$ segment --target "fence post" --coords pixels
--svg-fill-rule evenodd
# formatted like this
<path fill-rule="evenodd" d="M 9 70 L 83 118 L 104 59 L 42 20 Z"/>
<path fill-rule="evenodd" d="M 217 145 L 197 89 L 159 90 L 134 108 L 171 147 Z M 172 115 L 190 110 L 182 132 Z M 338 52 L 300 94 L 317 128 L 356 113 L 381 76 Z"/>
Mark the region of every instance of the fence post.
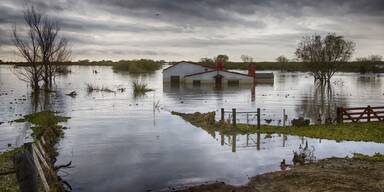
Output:
<path fill-rule="evenodd" d="M 221 108 L 221 123 L 224 123 L 224 115 L 225 111 L 224 113 L 224 108 Z"/>
<path fill-rule="evenodd" d="M 257 108 L 257 127 L 259 130 L 260 126 L 260 108 Z"/>
<path fill-rule="evenodd" d="M 342 111 L 341 107 L 337 107 L 337 112 L 336 110 L 337 114 L 337 118 L 336 116 L 337 123 L 342 123 L 343 122 L 342 115 Z"/>
<path fill-rule="evenodd" d="M 232 122 L 234 127 L 235 125 L 236 127 L 236 108 L 233 108 L 232 111 L 232 121 L 234 122 Z"/>
<path fill-rule="evenodd" d="M 370 122 L 371 118 L 370 120 L 371 107 L 372 106 L 368 105 L 366 111 L 367 109 L 367 121 Z"/>

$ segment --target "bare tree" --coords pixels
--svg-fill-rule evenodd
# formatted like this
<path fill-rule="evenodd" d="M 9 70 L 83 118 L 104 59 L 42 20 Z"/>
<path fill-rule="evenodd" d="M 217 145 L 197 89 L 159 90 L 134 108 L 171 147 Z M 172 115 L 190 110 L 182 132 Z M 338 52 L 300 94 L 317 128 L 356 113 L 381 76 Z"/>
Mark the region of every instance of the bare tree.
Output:
<path fill-rule="evenodd" d="M 353 41 L 344 40 L 344 36 L 339 36 L 334 33 L 330 33 L 322 39 L 320 35 L 307 36 L 302 39 L 297 48 L 295 54 L 300 59 L 304 62 L 308 64 L 312 74 L 316 80 L 325 81 L 329 81 L 332 77 L 336 71 L 341 65 L 349 60 L 353 54 L 355 45 Z"/>
<path fill-rule="evenodd" d="M 277 56 L 276 61 L 282 63 L 286 63 L 290 61 L 283 55 L 282 55 L 278 57 Z"/>
<path fill-rule="evenodd" d="M 33 6 L 25 12 L 24 17 L 30 35 L 28 37 L 29 41 L 33 42 L 33 52 L 34 58 L 36 58 L 35 62 L 37 66 L 41 65 L 42 71 L 41 75 L 46 89 L 50 89 L 53 83 L 54 79 L 57 74 L 60 63 L 68 60 L 70 56 L 71 51 L 68 47 L 68 41 L 64 38 L 59 36 L 60 28 L 60 24 L 56 21 L 36 11 Z M 19 51 L 30 64 L 31 62 L 27 55 L 26 56 L 23 40 L 16 34 L 16 30 L 15 28 L 14 33 L 15 44 Z"/>
<path fill-rule="evenodd" d="M 245 55 L 241 55 L 240 59 L 241 57 L 241 60 L 245 63 L 252 63 L 253 62 L 253 58 L 251 56 Z"/>
<path fill-rule="evenodd" d="M 37 15 L 33 15 L 25 14 L 24 18 L 29 29 L 26 33 L 24 38 L 18 34 L 16 27 L 14 27 L 13 32 L 13 41 L 18 51 L 22 57 L 26 60 L 27 64 L 26 66 L 17 66 L 13 69 L 18 78 L 23 81 L 28 82 L 34 91 L 38 91 L 40 87 L 39 84 L 43 77 L 43 69 L 41 63 L 40 50 L 40 46 L 37 33 L 30 24 L 32 22 L 40 22 L 41 16 Z"/>

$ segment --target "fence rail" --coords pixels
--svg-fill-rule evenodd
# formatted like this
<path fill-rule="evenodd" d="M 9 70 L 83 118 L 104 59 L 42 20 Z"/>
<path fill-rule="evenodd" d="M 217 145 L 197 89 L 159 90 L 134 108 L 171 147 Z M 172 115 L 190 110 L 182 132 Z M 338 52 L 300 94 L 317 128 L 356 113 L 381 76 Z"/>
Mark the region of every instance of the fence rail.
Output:
<path fill-rule="evenodd" d="M 353 122 L 359 122 L 366 121 L 364 122 L 379 121 L 384 121 L 384 115 L 380 115 L 384 113 L 384 106 L 375 107 L 371 107 L 369 104 L 367 107 L 354 107 L 350 108 L 338 107 L 337 110 L 337 121 L 338 123 L 342 123 L 346 121 Z"/>
<path fill-rule="evenodd" d="M 232 111 L 225 111 L 225 109 L 223 108 L 221 108 L 221 122 L 224 122 L 225 120 L 225 114 L 231 114 L 232 116 L 232 125 L 235 126 L 236 126 L 237 120 L 236 115 L 239 114 L 247 114 L 247 124 L 248 122 L 248 115 L 251 114 L 256 114 L 257 120 L 257 128 L 260 128 L 260 108 L 257 108 L 257 111 L 237 111 L 236 108 L 232 108 Z"/>

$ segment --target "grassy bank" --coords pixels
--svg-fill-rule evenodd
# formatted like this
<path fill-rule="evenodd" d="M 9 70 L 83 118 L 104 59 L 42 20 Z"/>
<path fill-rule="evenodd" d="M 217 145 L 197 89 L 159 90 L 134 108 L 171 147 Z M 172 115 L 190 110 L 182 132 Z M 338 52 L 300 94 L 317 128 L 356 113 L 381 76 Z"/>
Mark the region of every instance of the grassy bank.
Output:
<path fill-rule="evenodd" d="M 334 140 L 339 141 L 345 140 L 348 141 L 370 141 L 375 142 L 384 143 L 384 122 L 372 122 L 370 123 L 350 123 L 340 124 L 318 125 L 312 125 L 305 127 L 287 127 L 285 128 L 277 126 L 270 126 L 264 125 L 260 127 L 260 129 L 255 128 L 255 127 L 242 124 L 239 124 L 236 129 L 241 133 L 274 133 L 285 134 L 317 138 Z"/>
<path fill-rule="evenodd" d="M 321 125 L 312 125 L 304 127 L 286 127 L 263 125 L 258 129 L 257 127 L 244 124 L 238 124 L 235 128 L 228 124 L 215 122 L 214 117 L 215 117 L 214 112 L 206 113 L 197 113 L 189 114 L 172 112 L 172 114 L 180 116 L 187 121 L 196 126 L 202 128 L 208 132 L 211 133 L 215 131 L 219 131 L 225 134 L 230 134 L 237 133 L 241 134 L 264 133 L 273 133 L 293 135 L 315 138 L 327 139 L 339 141 L 345 140 L 348 141 L 368 141 L 384 143 L 384 122 L 356 123 L 337 124 Z"/>
<path fill-rule="evenodd" d="M 16 154 L 20 153 L 23 149 L 21 148 L 17 148 L 6 152 L 0 153 L 0 187 L 1 191 L 8 192 L 16 192 L 20 191 L 16 176 L 15 170 L 14 159 Z"/>
<path fill-rule="evenodd" d="M 16 120 L 15 122 L 28 122 L 32 124 L 32 136 L 36 143 L 38 140 L 41 144 L 42 148 L 45 152 L 45 158 L 49 168 L 43 166 L 44 174 L 51 189 L 51 191 L 56 191 L 60 192 L 66 190 L 62 182 L 62 179 L 56 174 L 59 169 L 55 166 L 56 158 L 58 154 L 56 147 L 56 145 L 64 135 L 64 127 L 59 124 L 59 123 L 67 121 L 69 119 L 68 117 L 58 116 L 55 112 L 49 111 L 40 112 L 31 114 L 24 116 L 24 118 Z"/>

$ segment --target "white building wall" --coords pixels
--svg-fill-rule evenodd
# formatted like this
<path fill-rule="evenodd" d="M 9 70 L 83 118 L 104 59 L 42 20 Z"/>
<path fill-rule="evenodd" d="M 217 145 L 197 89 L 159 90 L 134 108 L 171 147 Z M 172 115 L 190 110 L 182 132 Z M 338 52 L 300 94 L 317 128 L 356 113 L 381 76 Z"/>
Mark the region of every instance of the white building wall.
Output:
<path fill-rule="evenodd" d="M 222 83 L 224 84 L 228 83 L 228 80 L 239 80 L 239 83 L 253 83 L 253 77 L 248 76 L 239 74 L 232 73 L 224 71 L 212 71 L 214 72 L 205 73 L 197 75 L 186 77 L 185 78 L 185 82 L 188 83 L 192 83 L 194 79 L 195 80 L 200 80 L 201 83 L 215 83 L 215 81 L 214 77 L 218 74 L 222 75 L 223 77 Z"/>
<path fill-rule="evenodd" d="M 163 71 L 163 82 L 170 82 L 171 75 L 172 76 L 178 76 L 180 77 L 180 81 L 183 82 L 184 76 L 196 73 L 203 72 L 210 70 L 212 70 L 211 69 L 201 66 L 198 65 L 185 62 L 181 63 L 180 63 L 175 66 Z"/>

